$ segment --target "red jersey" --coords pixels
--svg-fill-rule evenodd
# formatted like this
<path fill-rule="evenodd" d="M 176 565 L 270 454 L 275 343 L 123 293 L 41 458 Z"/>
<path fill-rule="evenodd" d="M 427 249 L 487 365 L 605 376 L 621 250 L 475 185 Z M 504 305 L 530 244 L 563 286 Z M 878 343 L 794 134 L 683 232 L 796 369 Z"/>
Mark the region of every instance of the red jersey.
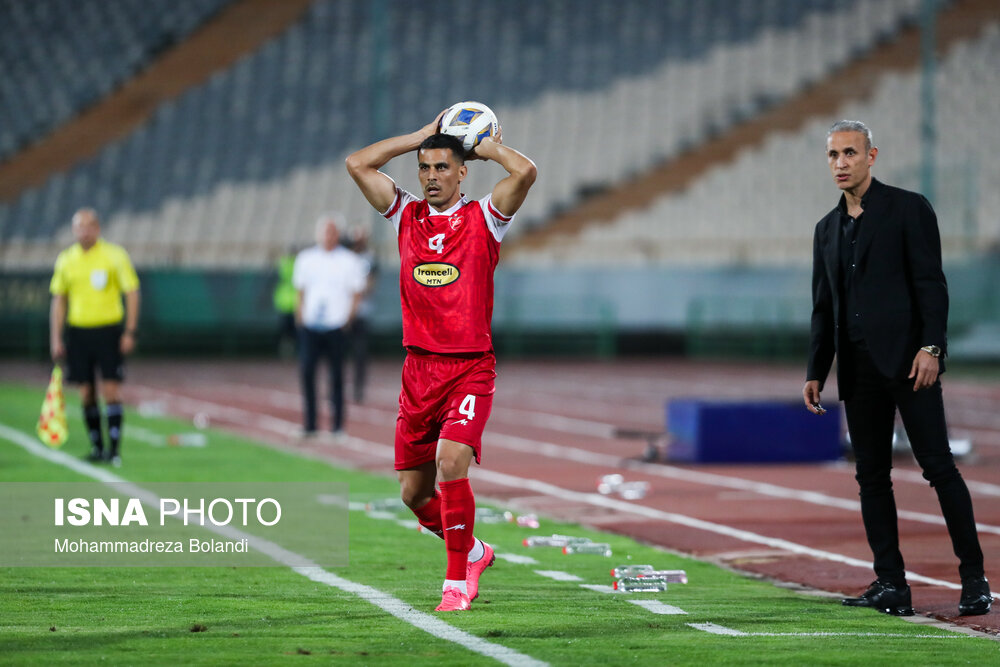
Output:
<path fill-rule="evenodd" d="M 493 276 L 498 260 L 501 240 L 513 217 L 505 217 L 492 205 L 490 195 L 472 203 L 463 196 L 454 206 L 443 212 L 436 212 L 427 202 L 398 187 L 395 200 L 384 215 L 396 228 L 401 262 L 400 285 L 404 346 L 421 348 L 434 353 L 464 353 L 492 350 L 491 324 L 493 308 L 494 284 Z"/>

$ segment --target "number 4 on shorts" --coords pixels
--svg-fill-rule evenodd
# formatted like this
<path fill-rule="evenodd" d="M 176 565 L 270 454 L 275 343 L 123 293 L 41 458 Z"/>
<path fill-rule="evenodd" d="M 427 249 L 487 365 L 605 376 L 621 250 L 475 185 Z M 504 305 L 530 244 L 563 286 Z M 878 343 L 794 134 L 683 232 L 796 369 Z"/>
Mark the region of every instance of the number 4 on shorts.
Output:
<path fill-rule="evenodd" d="M 459 413 L 463 415 L 470 420 L 473 420 L 475 416 L 475 402 L 476 396 L 469 393 L 463 400 L 459 408 Z"/>

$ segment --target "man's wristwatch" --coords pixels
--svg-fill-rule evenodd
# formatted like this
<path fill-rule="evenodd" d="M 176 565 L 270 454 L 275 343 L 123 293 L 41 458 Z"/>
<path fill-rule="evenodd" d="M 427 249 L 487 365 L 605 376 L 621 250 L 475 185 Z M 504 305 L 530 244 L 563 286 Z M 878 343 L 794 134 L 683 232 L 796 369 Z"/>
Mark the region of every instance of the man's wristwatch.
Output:
<path fill-rule="evenodd" d="M 923 351 L 936 358 L 939 358 L 941 354 L 941 347 L 934 345 L 929 345 L 919 348 Z"/>

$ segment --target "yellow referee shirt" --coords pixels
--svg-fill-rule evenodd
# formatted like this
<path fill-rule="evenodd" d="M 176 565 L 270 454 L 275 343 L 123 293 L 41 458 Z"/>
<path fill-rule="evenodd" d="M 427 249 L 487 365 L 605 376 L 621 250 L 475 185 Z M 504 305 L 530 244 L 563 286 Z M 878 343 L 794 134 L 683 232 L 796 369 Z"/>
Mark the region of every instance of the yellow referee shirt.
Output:
<path fill-rule="evenodd" d="M 127 252 L 121 246 L 98 239 L 87 252 L 77 243 L 61 252 L 56 261 L 50 291 L 54 295 L 67 295 L 68 307 L 67 324 L 74 327 L 89 328 L 112 325 L 120 322 L 124 316 L 122 294 L 138 289 L 139 281 Z"/>

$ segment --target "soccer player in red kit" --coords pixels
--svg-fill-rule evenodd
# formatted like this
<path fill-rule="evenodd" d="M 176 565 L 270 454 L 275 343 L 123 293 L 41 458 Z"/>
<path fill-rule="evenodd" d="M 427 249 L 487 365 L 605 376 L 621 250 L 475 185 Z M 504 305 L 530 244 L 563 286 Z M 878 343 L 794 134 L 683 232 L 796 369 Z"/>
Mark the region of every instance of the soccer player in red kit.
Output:
<path fill-rule="evenodd" d="M 475 503 L 467 473 L 473 459 L 480 463 L 482 431 L 491 411 L 495 374 L 495 362 L 491 334 L 495 269 L 501 240 L 535 180 L 537 168 L 529 158 L 502 144 L 500 135 L 485 139 L 466 157 L 460 139 L 438 132 L 441 115 L 418 131 L 377 142 L 350 155 L 346 162 L 348 171 L 372 206 L 395 225 L 401 261 L 400 288 L 403 323 L 403 344 L 406 349 L 395 438 L 395 463 L 403 501 L 416 515 L 421 525 L 445 539 L 447 566 L 441 603 L 435 611 L 466 611 L 477 596 L 480 574 L 494 562 L 493 548 L 474 537 Z M 485 198 L 469 201 L 460 190 L 467 173 L 466 159 L 493 160 L 509 172 Z M 399 187 L 379 169 L 393 158 L 417 150 L 418 175 L 424 198 L 420 199 Z"/>

